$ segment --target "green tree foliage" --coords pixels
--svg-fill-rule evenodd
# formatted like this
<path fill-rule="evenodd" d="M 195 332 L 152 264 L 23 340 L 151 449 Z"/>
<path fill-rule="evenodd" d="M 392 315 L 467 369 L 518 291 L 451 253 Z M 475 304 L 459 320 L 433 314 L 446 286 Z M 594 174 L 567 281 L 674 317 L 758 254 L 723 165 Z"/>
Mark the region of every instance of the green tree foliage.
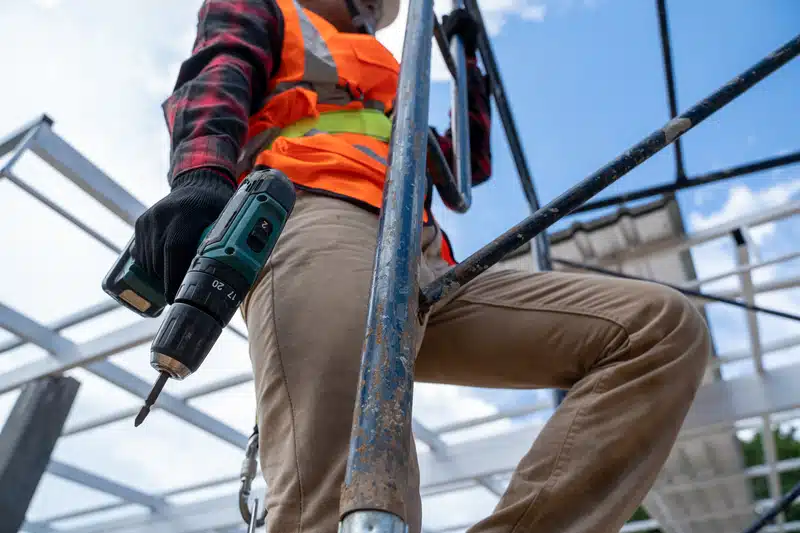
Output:
<path fill-rule="evenodd" d="M 778 429 L 773 431 L 776 444 L 778 461 L 800 457 L 800 432 L 797 427 L 784 430 Z M 744 441 L 742 444 L 745 463 L 747 467 L 758 465 L 765 463 L 762 440 L 762 436 L 759 432 L 750 442 Z M 768 499 L 770 497 L 768 480 L 767 475 L 751 479 L 754 500 Z M 783 495 L 789 492 L 800 480 L 800 469 L 781 473 L 779 478 Z M 800 520 L 800 504 L 796 503 L 791 506 L 786 514 L 787 521 L 793 521 Z"/>
<path fill-rule="evenodd" d="M 776 444 L 778 461 L 800 458 L 800 429 L 794 427 L 789 429 L 777 429 L 773 431 Z M 765 464 L 765 460 L 761 434 L 759 433 L 750 441 L 740 440 L 745 466 L 750 467 Z M 754 500 L 756 501 L 770 498 L 768 480 L 767 476 L 763 476 L 750 479 Z M 790 491 L 800 480 L 800 470 L 783 472 L 780 476 L 782 495 Z M 800 521 L 800 500 L 791 506 L 786 514 L 787 521 Z M 630 521 L 636 521 L 647 520 L 651 518 L 644 508 L 640 506 L 632 515 Z M 643 533 L 662 533 L 661 529 L 651 529 Z"/>

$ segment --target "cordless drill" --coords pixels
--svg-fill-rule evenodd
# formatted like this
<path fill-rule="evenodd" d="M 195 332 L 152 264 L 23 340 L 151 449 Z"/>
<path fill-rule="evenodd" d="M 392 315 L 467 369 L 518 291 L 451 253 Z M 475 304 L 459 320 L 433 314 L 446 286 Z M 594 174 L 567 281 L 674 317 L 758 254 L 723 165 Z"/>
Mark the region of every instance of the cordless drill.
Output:
<path fill-rule="evenodd" d="M 215 222 L 204 231 L 196 254 L 152 343 L 151 350 L 151 364 L 160 374 L 135 421 L 135 427 L 141 424 L 169 378 L 182 380 L 198 369 L 231 319 L 267 261 L 286 222 L 294 207 L 295 193 L 293 185 L 283 173 L 274 169 L 256 169 L 244 179 Z M 134 242 L 132 238 L 104 279 L 102 285 L 104 291 L 121 304 L 144 317 L 158 317 L 167 306 L 163 282 L 148 278 L 143 268 L 132 260 L 131 252 Z"/>

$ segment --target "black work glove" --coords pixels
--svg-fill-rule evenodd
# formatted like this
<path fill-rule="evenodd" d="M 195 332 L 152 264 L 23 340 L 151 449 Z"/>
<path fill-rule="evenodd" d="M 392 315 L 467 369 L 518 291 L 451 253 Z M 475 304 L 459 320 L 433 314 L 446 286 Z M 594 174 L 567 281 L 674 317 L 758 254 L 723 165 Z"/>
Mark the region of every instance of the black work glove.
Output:
<path fill-rule="evenodd" d="M 140 216 L 135 223 L 134 245 L 132 251 L 133 260 L 143 268 L 149 276 L 162 281 L 167 303 L 172 304 L 182 281 L 196 253 L 203 231 L 216 220 L 234 193 L 234 186 L 224 176 L 212 170 L 197 169 L 178 177 L 172 186 L 172 191 Z"/>
<path fill-rule="evenodd" d="M 478 23 L 469 13 L 465 8 L 459 8 L 444 16 L 442 22 L 442 28 L 449 43 L 455 34 L 460 36 L 465 49 L 465 55 L 469 57 L 474 57 L 476 53 L 478 35 L 480 29 Z"/>

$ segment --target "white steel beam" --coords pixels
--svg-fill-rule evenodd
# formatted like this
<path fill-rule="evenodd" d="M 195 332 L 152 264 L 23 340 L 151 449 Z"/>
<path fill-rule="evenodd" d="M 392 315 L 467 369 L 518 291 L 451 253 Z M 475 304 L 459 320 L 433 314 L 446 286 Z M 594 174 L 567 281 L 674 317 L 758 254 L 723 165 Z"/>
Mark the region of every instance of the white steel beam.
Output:
<path fill-rule="evenodd" d="M 109 298 L 107 301 L 97 304 L 91 306 L 62 318 L 46 326 L 47 329 L 57 332 L 100 316 L 118 308 L 118 303 Z M 17 339 L 0 344 L 0 354 L 17 348 L 23 346 L 27 342 Z"/>
<path fill-rule="evenodd" d="M 740 265 L 732 270 L 697 280 L 693 280 L 689 282 L 681 284 L 681 287 L 687 289 L 697 289 L 704 285 L 717 281 L 745 272 L 751 272 L 765 267 L 787 262 L 800 257 L 800 252 L 792 252 L 768 260 L 753 263 L 749 262 Z"/>
<path fill-rule="evenodd" d="M 103 359 L 120 352 L 151 341 L 156 334 L 163 318 L 156 319 L 145 319 L 102 335 L 77 347 L 77 354 L 70 358 L 61 358 L 54 360 L 35 361 L 0 375 L 0 394 L 21 386 L 30 381 L 52 375 L 61 374 L 73 368 L 80 367 L 88 367 Z M 226 329 L 246 341 L 246 335 L 229 324 Z M 40 326 L 39 331 L 44 335 L 58 334 L 51 329 Z M 241 376 L 236 376 L 231 382 L 231 386 L 241 383 Z M 23 345 L 24 342 L 16 341 L 12 344 Z M 214 387 L 212 383 L 208 388 Z"/>
<path fill-rule="evenodd" d="M 44 114 L 23 126 L 0 141 L 0 158 L 4 156 L 19 146 L 19 145 L 31 132 L 33 130 L 44 124 L 52 124 L 52 120 Z"/>
<path fill-rule="evenodd" d="M 613 266 L 622 261 L 628 261 L 645 258 L 652 255 L 683 251 L 695 246 L 726 236 L 738 228 L 752 228 L 770 222 L 791 217 L 800 213 L 800 200 L 796 200 L 778 207 L 758 212 L 696 233 L 686 237 L 671 237 L 646 243 L 629 249 L 612 257 L 605 257 L 598 260 L 588 260 L 586 264 L 592 264 L 598 266 Z"/>
<path fill-rule="evenodd" d="M 104 173 L 78 151 L 52 131 L 49 124 L 44 124 L 37 136 L 36 142 L 29 148 L 43 160 L 125 222 L 132 226 L 138 217 L 147 207 L 127 191 Z"/>
<path fill-rule="evenodd" d="M 7 329 L 16 335 L 37 345 L 49 352 L 62 363 L 71 367 L 76 366 L 84 357 L 77 345 L 10 308 L 0 303 L 0 327 Z M 157 403 L 161 408 L 191 424 L 229 443 L 242 449 L 246 448 L 247 436 L 216 419 L 189 405 L 175 396 L 162 392 Z M 86 370 L 143 399 L 150 393 L 151 385 L 140 378 L 108 361 L 98 361 L 87 366 Z M 96 349 L 100 352 L 109 348 L 101 344 Z"/>
<path fill-rule="evenodd" d="M 131 325 L 118 329 L 79 346 L 75 346 L 75 350 L 70 357 L 59 357 L 32 362 L 0 375 L 0 394 L 21 386 L 28 382 L 48 376 L 60 374 L 77 367 L 86 367 L 109 356 L 150 341 L 156 333 L 161 321 L 157 319 L 139 321 Z M 63 338 L 47 328 L 42 327 L 39 334 L 48 337 L 53 335 Z M 5 312 L 0 306 L 0 312 L 5 316 Z"/>
<path fill-rule="evenodd" d="M 160 513 L 168 506 L 165 500 L 142 492 L 100 476 L 61 462 L 51 460 L 46 469 L 49 473 L 59 477 L 117 497 L 129 503 L 135 503 L 149 508 L 153 511 Z"/>

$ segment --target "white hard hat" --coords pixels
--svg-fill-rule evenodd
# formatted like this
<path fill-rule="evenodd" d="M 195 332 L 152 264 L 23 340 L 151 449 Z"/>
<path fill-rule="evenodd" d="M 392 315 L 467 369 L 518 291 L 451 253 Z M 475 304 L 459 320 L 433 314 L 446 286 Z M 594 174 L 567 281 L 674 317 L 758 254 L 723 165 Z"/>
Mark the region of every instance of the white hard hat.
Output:
<path fill-rule="evenodd" d="M 383 13 L 381 18 L 378 22 L 377 30 L 383 29 L 390 25 L 398 17 L 400 5 L 400 0 L 383 0 L 382 9 Z"/>

